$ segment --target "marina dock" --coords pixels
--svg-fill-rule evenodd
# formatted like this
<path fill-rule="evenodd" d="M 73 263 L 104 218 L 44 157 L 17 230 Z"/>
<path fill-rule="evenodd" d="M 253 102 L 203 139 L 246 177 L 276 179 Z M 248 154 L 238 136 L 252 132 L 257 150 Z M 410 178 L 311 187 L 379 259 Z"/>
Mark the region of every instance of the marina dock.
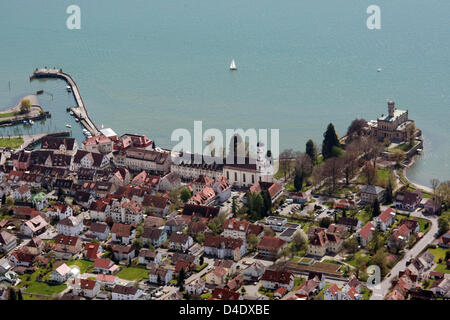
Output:
<path fill-rule="evenodd" d="M 69 74 L 64 73 L 61 69 L 50 69 L 44 68 L 40 69 L 36 68 L 36 69 L 30 77 L 30 81 L 34 79 L 55 78 L 61 79 L 65 81 L 70 87 L 75 99 L 77 106 L 70 109 L 73 111 L 75 117 L 79 119 L 81 124 L 94 136 L 99 135 L 100 132 L 93 122 L 89 117 L 88 113 L 76 83 Z"/>

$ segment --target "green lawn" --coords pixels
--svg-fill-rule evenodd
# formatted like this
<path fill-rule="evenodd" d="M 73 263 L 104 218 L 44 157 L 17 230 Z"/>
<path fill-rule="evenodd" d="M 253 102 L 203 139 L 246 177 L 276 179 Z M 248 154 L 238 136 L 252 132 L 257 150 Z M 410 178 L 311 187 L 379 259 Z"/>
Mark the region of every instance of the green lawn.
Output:
<path fill-rule="evenodd" d="M 323 289 L 317 294 L 316 299 L 321 300 L 323 300 L 323 298 L 325 290 L 332 286 L 332 284 L 330 283 L 326 283 Z"/>
<path fill-rule="evenodd" d="M 361 220 L 363 226 L 369 221 L 371 220 L 372 216 L 370 212 L 366 211 L 366 209 L 362 209 L 360 212 L 355 215 L 355 219 L 356 218 L 360 220 Z"/>
<path fill-rule="evenodd" d="M 0 113 L 0 118 L 6 118 L 15 116 L 17 114 L 14 112 L 9 112 L 7 113 Z"/>
<path fill-rule="evenodd" d="M 306 281 L 305 278 L 297 277 L 295 278 L 294 279 L 294 286 L 293 290 L 295 291 L 296 290 Z"/>
<path fill-rule="evenodd" d="M 0 141 L 0 148 L 7 148 L 16 149 L 20 147 L 23 143 L 23 138 L 1 138 Z"/>
<path fill-rule="evenodd" d="M 431 248 L 427 250 L 434 256 L 434 261 L 437 265 L 435 266 L 434 271 L 444 273 L 450 273 L 450 269 L 447 269 L 446 264 L 445 257 L 446 253 L 449 249 L 440 248 L 432 249 Z M 439 263 L 439 259 L 442 259 L 442 263 Z"/>
<path fill-rule="evenodd" d="M 51 296 L 52 295 L 61 292 L 68 287 L 67 286 L 66 284 L 56 284 L 58 285 L 49 284 L 45 282 L 40 282 L 34 281 L 30 286 L 29 285 L 25 291 L 27 293 L 33 293 L 47 295 Z"/>
<path fill-rule="evenodd" d="M 364 301 L 365 300 L 369 300 L 372 294 L 372 291 L 366 288 L 362 288 L 361 293 Z"/>
<path fill-rule="evenodd" d="M 148 272 L 149 271 L 144 268 L 134 267 L 128 267 L 123 269 L 116 275 L 120 278 L 126 280 L 131 281 L 135 280 L 148 279 Z"/>
<path fill-rule="evenodd" d="M 89 267 L 93 266 L 94 263 L 92 261 L 81 259 L 77 259 L 79 260 L 69 260 L 67 263 L 68 266 L 78 266 L 80 269 L 80 273 L 82 274 L 87 272 L 89 268 Z"/>
<path fill-rule="evenodd" d="M 360 258 L 368 263 L 370 259 L 370 257 L 369 256 L 364 254 L 362 251 L 359 251 L 354 254 L 352 259 L 347 261 L 347 259 L 345 262 L 350 265 L 354 267 L 358 267 L 357 262 Z"/>
<path fill-rule="evenodd" d="M 387 150 L 391 151 L 398 150 L 405 152 L 409 151 L 411 149 L 411 145 L 407 142 L 403 143 L 393 148 Z M 415 141 L 414 146 L 418 144 L 418 142 L 416 142 Z"/>
<path fill-rule="evenodd" d="M 202 271 L 204 268 L 208 266 L 208 264 L 206 263 L 201 264 L 203 265 L 198 265 L 195 267 L 195 271 L 198 272 Z"/>

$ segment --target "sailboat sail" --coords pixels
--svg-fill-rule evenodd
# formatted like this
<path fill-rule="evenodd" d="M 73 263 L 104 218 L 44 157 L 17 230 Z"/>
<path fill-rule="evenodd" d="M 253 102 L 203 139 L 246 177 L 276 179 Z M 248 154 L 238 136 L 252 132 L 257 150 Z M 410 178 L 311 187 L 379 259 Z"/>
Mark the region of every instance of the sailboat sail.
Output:
<path fill-rule="evenodd" d="M 235 60 L 233 59 L 230 65 L 230 70 L 237 70 L 236 63 L 235 65 Z"/>

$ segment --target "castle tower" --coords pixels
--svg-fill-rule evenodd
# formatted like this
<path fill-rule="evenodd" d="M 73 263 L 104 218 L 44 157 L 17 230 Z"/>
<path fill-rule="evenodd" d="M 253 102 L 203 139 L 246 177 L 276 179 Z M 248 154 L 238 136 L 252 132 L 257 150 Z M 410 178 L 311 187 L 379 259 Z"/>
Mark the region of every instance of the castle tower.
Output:
<path fill-rule="evenodd" d="M 388 113 L 390 117 L 394 117 L 395 105 L 396 104 L 392 101 L 389 101 L 388 104 Z"/>

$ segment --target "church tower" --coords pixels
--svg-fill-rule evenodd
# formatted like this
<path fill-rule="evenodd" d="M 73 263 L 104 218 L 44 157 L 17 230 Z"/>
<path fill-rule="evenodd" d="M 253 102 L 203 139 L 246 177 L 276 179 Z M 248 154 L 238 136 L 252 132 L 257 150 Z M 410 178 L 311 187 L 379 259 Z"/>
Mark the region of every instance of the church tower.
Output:
<path fill-rule="evenodd" d="M 272 159 L 270 153 L 270 151 L 266 153 L 266 149 L 264 143 L 258 141 L 257 146 L 257 158 L 256 165 L 257 177 L 257 181 L 266 182 L 273 182 L 273 168 Z"/>

